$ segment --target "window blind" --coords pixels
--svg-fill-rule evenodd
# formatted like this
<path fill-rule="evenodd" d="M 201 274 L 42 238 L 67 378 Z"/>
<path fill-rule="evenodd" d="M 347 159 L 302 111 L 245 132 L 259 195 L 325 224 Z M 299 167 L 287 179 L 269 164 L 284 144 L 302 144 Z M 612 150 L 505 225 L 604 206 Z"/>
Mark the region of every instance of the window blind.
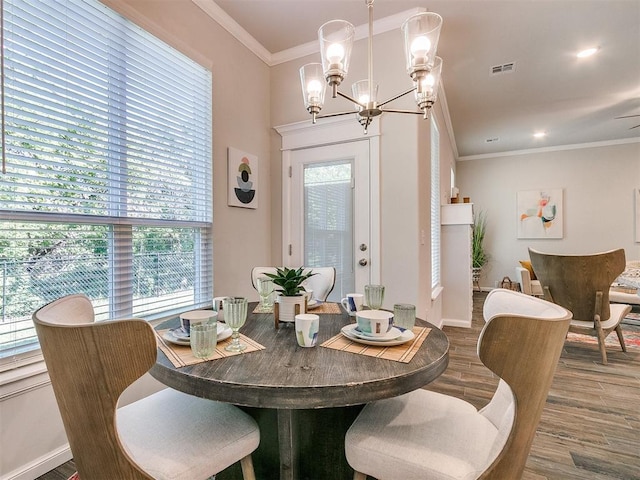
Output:
<path fill-rule="evenodd" d="M 100 315 L 110 318 L 136 315 L 150 318 L 209 303 L 212 295 L 211 225 L 212 221 L 212 163 L 211 72 L 95 0 L 60 0 L 52 3 L 33 0 L 3 0 L 2 155 L 6 163 L 6 174 L 0 176 L 0 256 L 2 299 L 0 330 L 0 358 L 38 347 L 30 319 L 32 310 L 65 294 L 80 292 L 89 294 Z"/>
<path fill-rule="evenodd" d="M 439 286 L 441 282 L 441 239 L 440 196 L 440 166 L 439 143 L 439 131 L 434 117 L 432 115 L 431 122 L 431 197 L 431 260 L 432 288 Z"/>
<path fill-rule="evenodd" d="M 330 293 L 329 301 L 340 301 L 345 290 L 341 285 L 353 285 L 355 274 L 353 270 L 354 261 L 353 240 L 353 190 L 352 186 L 353 166 L 351 160 L 308 165 L 304 166 L 304 198 L 305 206 L 304 233 L 305 249 L 304 266 L 321 267 L 332 266 L 336 268 L 336 288 Z"/>

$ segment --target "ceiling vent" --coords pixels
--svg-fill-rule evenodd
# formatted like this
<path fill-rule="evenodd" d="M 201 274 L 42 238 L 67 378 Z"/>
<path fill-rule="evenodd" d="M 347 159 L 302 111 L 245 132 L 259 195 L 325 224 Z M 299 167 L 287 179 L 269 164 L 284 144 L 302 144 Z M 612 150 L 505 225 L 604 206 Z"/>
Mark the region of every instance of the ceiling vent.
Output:
<path fill-rule="evenodd" d="M 490 75 L 498 75 L 506 73 L 510 73 L 514 71 L 515 69 L 515 62 L 509 62 L 511 63 L 507 63 L 500 65 L 492 66 L 490 70 Z"/>

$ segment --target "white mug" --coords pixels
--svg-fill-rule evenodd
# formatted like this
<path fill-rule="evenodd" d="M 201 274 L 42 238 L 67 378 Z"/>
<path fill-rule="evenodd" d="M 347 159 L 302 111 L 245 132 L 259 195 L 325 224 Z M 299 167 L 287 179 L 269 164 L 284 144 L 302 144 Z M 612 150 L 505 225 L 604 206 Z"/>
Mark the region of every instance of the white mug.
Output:
<path fill-rule="evenodd" d="M 218 318 L 217 316 L 218 321 L 224 321 L 224 319 L 223 300 L 228 297 L 217 297 L 213 298 L 213 310 L 217 312 L 218 312 Z"/>
<path fill-rule="evenodd" d="M 356 293 L 351 293 L 341 300 L 341 304 L 350 316 L 355 316 L 356 312 L 363 309 L 363 305 L 364 295 Z"/>
<path fill-rule="evenodd" d="M 319 316 L 314 314 L 299 314 L 295 316 L 295 327 L 297 342 L 302 347 L 313 347 L 316 345 L 319 328 Z"/>

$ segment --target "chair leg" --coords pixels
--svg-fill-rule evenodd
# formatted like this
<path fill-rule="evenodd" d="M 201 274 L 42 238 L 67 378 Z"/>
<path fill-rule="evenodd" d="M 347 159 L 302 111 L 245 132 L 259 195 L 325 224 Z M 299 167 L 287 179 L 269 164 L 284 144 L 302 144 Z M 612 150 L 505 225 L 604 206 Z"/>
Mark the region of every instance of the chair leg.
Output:
<path fill-rule="evenodd" d="M 251 455 L 248 455 L 240 460 L 243 477 L 244 480 L 256 480 L 252 459 Z"/>
<path fill-rule="evenodd" d="M 367 475 L 363 473 L 355 471 L 354 474 L 353 480 L 365 480 L 367 479 Z"/>
<path fill-rule="evenodd" d="M 602 360 L 603 365 L 607 365 L 607 357 L 605 345 L 605 338 L 604 333 L 601 328 L 597 328 L 597 334 L 599 349 L 601 354 Z"/>
<path fill-rule="evenodd" d="M 616 327 L 616 333 L 618 337 L 620 344 L 622 348 L 623 352 L 625 352 L 627 351 L 623 335 L 622 330 L 620 325 L 619 323 Z"/>

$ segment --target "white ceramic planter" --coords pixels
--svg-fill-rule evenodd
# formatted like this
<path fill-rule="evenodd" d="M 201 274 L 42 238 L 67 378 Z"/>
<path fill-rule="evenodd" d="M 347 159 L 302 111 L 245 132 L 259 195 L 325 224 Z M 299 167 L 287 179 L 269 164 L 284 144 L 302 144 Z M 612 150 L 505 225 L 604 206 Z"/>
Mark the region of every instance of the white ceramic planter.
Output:
<path fill-rule="evenodd" d="M 296 305 L 299 305 L 299 313 L 306 313 L 305 297 L 303 295 L 291 296 L 285 296 L 279 295 L 276 299 L 279 305 L 279 316 L 278 320 L 281 322 L 295 322 Z"/>

